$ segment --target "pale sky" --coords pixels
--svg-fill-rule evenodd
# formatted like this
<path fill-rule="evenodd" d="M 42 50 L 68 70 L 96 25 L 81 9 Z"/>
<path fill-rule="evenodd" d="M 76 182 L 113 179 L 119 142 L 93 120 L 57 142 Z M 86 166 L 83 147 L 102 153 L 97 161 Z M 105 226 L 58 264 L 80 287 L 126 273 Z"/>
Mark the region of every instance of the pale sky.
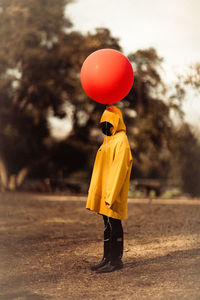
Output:
<path fill-rule="evenodd" d="M 67 6 L 66 12 L 74 24 L 74 28 L 83 32 L 92 31 L 97 27 L 105 27 L 110 29 L 113 36 L 120 38 L 120 42 L 125 54 L 149 47 L 155 47 L 159 55 L 165 58 L 166 63 L 173 67 L 184 66 L 200 60 L 200 0 L 135 0 L 75 0 L 75 2 Z"/>

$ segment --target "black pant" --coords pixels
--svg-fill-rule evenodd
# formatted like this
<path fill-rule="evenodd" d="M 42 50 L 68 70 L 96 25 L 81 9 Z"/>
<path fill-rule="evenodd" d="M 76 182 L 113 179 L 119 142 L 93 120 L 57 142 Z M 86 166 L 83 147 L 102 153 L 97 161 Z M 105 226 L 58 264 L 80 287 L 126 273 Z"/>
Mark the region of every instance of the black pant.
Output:
<path fill-rule="evenodd" d="M 107 216 L 103 215 L 104 225 L 105 225 L 104 236 L 104 240 L 110 240 L 112 236 L 113 237 L 117 240 L 119 240 L 123 238 L 123 229 L 121 220 L 112 218 Z"/>
<path fill-rule="evenodd" d="M 123 255 L 123 229 L 121 220 L 116 219 L 103 215 L 104 225 L 105 225 L 104 236 L 104 258 L 107 258 L 114 265 L 119 263 L 120 262 Z"/>

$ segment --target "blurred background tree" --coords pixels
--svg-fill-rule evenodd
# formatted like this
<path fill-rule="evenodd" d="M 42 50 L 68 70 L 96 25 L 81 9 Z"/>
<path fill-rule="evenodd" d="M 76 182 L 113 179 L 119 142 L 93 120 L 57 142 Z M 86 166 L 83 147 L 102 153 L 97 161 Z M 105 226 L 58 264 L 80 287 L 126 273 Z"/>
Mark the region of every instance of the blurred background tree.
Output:
<path fill-rule="evenodd" d="M 47 117 L 49 109 L 52 109 L 56 115 L 62 116 L 62 112 L 60 108 L 64 100 L 62 95 L 63 91 L 63 86 L 68 87 L 67 76 L 62 76 L 63 68 L 58 63 L 55 53 L 55 46 L 59 38 L 60 32 L 71 26 L 70 22 L 64 18 L 64 9 L 66 1 L 60 0 L 56 2 L 52 1 L 7 1 L 2 0 L 0 3 L 0 40 L 1 45 L 0 49 L 1 103 L 1 113 L 0 117 L 1 123 L 0 134 L 1 144 L 0 148 L 1 162 L 1 175 L 4 179 L 3 184 L 5 188 L 15 189 L 16 185 L 20 185 L 24 177 L 32 166 L 47 159 L 47 154 L 49 130 L 47 125 Z M 66 73 L 69 67 L 65 68 Z"/>
<path fill-rule="evenodd" d="M 0 166 L 1 182 L 5 188 L 14 189 L 22 183 L 27 174 L 31 172 L 35 177 L 56 176 L 64 171 L 63 177 L 86 165 L 86 155 L 80 144 L 88 139 L 87 130 L 83 134 L 81 130 L 84 117 L 84 110 L 87 106 L 83 107 L 85 97 L 80 87 L 79 74 L 82 63 L 87 55 L 100 47 L 113 47 L 120 49 L 117 39 L 112 38 L 108 30 L 100 29 L 93 35 L 89 34 L 85 37 L 76 32 L 67 32 L 71 25 L 70 21 L 64 16 L 65 6 L 69 1 L 60 0 L 56 1 L 11 1 L 0 1 L 0 44 L 0 74 L 1 78 L 0 95 L 1 106 L 0 117 L 1 126 L 0 131 Z M 69 104 L 72 112 L 73 131 L 72 135 L 77 137 L 58 144 L 51 138 L 48 122 L 48 117 L 50 113 L 59 118 L 65 118 L 68 111 L 66 108 Z"/>
<path fill-rule="evenodd" d="M 183 123 L 180 127 L 175 130 L 174 134 L 174 138 L 175 142 L 173 141 L 172 149 L 172 153 L 174 153 L 173 158 L 173 168 L 171 168 L 176 174 L 177 178 L 179 176 L 180 181 L 179 183 L 183 192 L 188 195 L 190 195 L 197 198 L 200 194 L 200 184 L 199 186 L 200 178 L 200 142 L 190 127 L 187 123 Z"/>
<path fill-rule="evenodd" d="M 53 180 L 70 182 L 71 178 L 80 182 L 89 181 L 96 151 L 103 138 L 98 126 L 99 120 L 104 107 L 87 97 L 80 84 L 80 70 L 83 62 L 88 55 L 99 48 L 112 48 L 123 52 L 118 38 L 112 36 L 111 32 L 106 28 L 98 28 L 92 33 L 84 35 L 79 32 L 74 31 L 70 19 L 66 16 L 68 0 L 49 1 L 19 0 L 0 0 L 0 148 L 0 180 L 2 188 L 13 190 L 20 187 L 28 176 L 32 178 L 51 179 L 51 185 Z M 187 78 L 188 82 L 179 80 L 175 85 L 175 92 L 169 97 L 167 93 L 168 88 L 162 78 L 162 59 L 154 48 L 135 51 L 129 55 L 135 74 L 135 81 L 132 89 L 125 99 L 117 104 L 122 111 L 127 125 L 127 130 L 134 158 L 134 171 L 131 178 L 149 178 L 171 180 L 180 184 L 185 192 L 195 195 L 199 195 L 200 191 L 184 184 L 193 173 L 187 171 L 192 156 L 196 158 L 197 166 L 199 166 L 199 146 L 198 141 L 189 127 L 184 121 L 181 105 L 184 98 L 185 86 L 190 83 L 197 86 L 199 81 L 194 76 Z M 70 124 L 68 131 L 64 132 L 63 138 L 58 139 L 52 133 L 53 124 L 52 117 L 57 120 L 61 119 L 65 124 Z M 181 126 L 177 129 L 171 117 L 171 111 L 176 111 L 181 117 Z M 187 149 L 184 141 L 192 143 L 193 147 Z M 198 64 L 194 68 L 195 72 L 199 71 Z M 197 168 L 194 174 L 198 173 Z"/>
<path fill-rule="evenodd" d="M 170 154 L 168 145 L 168 141 L 171 135 L 173 126 L 170 117 L 170 109 L 165 100 L 166 88 L 160 74 L 161 72 L 161 64 L 163 60 L 157 53 L 155 49 L 151 48 L 144 50 L 139 50 L 135 53 L 129 55 L 129 59 L 133 63 L 133 67 L 135 71 L 135 80 L 134 85 L 125 102 L 128 108 L 136 111 L 136 116 L 133 123 L 132 118 L 127 118 L 127 122 L 131 138 L 131 139 L 135 144 L 134 150 L 135 156 L 135 168 L 136 176 L 151 178 L 163 178 L 167 180 L 169 168 L 169 160 Z"/>
<path fill-rule="evenodd" d="M 186 85 L 188 85 L 194 89 L 198 92 L 200 92 L 200 63 L 198 62 L 195 64 L 191 65 L 188 69 L 186 74 L 181 76 L 179 74 L 179 78 L 182 83 Z"/>

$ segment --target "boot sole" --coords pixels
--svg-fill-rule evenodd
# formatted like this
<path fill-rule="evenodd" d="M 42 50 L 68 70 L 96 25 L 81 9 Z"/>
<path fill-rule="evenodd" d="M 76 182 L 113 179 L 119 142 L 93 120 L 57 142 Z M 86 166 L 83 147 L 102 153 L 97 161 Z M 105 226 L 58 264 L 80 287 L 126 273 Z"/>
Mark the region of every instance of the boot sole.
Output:
<path fill-rule="evenodd" d="M 100 273 L 98 274 L 103 273 L 109 273 L 119 270 L 123 268 L 123 265 L 119 265 L 121 266 L 116 266 L 112 269 L 108 270 L 110 269 L 105 269 L 104 271 L 103 267 L 97 270 L 96 269 L 96 273 Z"/>

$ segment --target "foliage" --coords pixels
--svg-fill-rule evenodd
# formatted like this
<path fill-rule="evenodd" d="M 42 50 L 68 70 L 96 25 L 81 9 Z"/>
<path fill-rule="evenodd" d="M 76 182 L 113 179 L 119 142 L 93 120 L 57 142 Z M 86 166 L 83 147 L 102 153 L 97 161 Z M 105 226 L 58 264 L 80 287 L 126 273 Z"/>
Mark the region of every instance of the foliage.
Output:
<path fill-rule="evenodd" d="M 87 55 L 100 47 L 113 47 L 119 49 L 117 39 L 111 37 L 109 30 L 105 29 L 98 29 L 94 35 L 88 34 L 86 37 L 77 32 L 67 32 L 71 25 L 70 21 L 64 16 L 65 6 L 69 1 L 60 0 L 55 2 L 50 0 L 44 1 L 23 0 L 13 1 L 0 1 L 0 75 L 1 79 L 0 88 L 0 126 L 0 161 L 2 166 L 0 173 L 5 179 L 3 184 L 9 187 L 9 176 L 15 177 L 20 176 L 20 172 L 26 170 L 23 174 L 30 172 L 33 168 L 38 170 L 37 177 L 44 173 L 38 166 L 48 160 L 54 165 L 55 176 L 60 166 L 55 160 L 55 147 L 59 148 L 58 152 L 64 160 L 66 147 L 62 143 L 54 146 L 55 142 L 51 138 L 48 125 L 48 112 L 53 111 L 54 115 L 62 119 L 67 115 L 64 107 L 67 103 L 72 102 L 74 133 L 75 139 L 67 140 L 68 148 L 82 158 L 84 151 L 76 146 L 79 142 L 78 133 L 83 143 L 88 138 L 87 130 L 81 132 L 78 116 L 84 109 L 82 105 L 85 101 L 85 95 L 81 96 L 81 87 L 78 79 L 81 65 Z M 72 172 L 72 168 L 68 168 L 68 172 Z M 87 160 L 84 155 L 83 161 Z"/>
<path fill-rule="evenodd" d="M 170 155 L 168 142 L 173 129 L 172 122 L 170 118 L 170 110 L 165 100 L 166 87 L 160 75 L 161 65 L 163 59 L 159 57 L 155 49 L 151 48 L 144 50 L 139 50 L 135 53 L 129 55 L 129 59 L 132 61 L 135 72 L 135 81 L 132 89 L 125 101 L 127 107 L 136 111 L 137 115 L 134 119 L 126 117 L 130 137 L 134 144 L 134 153 L 135 159 L 136 175 L 140 177 L 159 178 L 161 177 L 167 179 L 168 175 L 169 157 Z"/>
<path fill-rule="evenodd" d="M 179 75 L 179 78 L 184 84 L 189 86 L 193 88 L 198 92 L 200 92 L 200 64 L 199 62 L 195 64 L 194 64 L 189 67 L 187 72 L 184 76 Z"/>
<path fill-rule="evenodd" d="M 0 136 L 1 142 L 0 151 L 1 161 L 4 161 L 8 174 L 16 174 L 27 165 L 34 165 L 36 160 L 41 161 L 42 157 L 47 156 L 45 141 L 49 135 L 49 131 L 47 121 L 48 109 L 52 108 L 55 114 L 61 116 L 60 107 L 64 100 L 62 96 L 64 87 L 67 88 L 66 82 L 61 80 L 63 69 L 58 63 L 55 63 L 55 48 L 60 32 L 71 26 L 68 20 L 64 18 L 64 9 L 66 1 L 60 0 L 55 3 L 55 1 L 17 1 L 14 0 L 10 1 L 0 1 L 1 14 L 0 23 L 0 75 L 1 79 L 0 94 L 0 103 L 1 107 L 0 114 L 1 125 L 0 130 Z M 68 72 L 67 68 L 64 72 Z"/>

